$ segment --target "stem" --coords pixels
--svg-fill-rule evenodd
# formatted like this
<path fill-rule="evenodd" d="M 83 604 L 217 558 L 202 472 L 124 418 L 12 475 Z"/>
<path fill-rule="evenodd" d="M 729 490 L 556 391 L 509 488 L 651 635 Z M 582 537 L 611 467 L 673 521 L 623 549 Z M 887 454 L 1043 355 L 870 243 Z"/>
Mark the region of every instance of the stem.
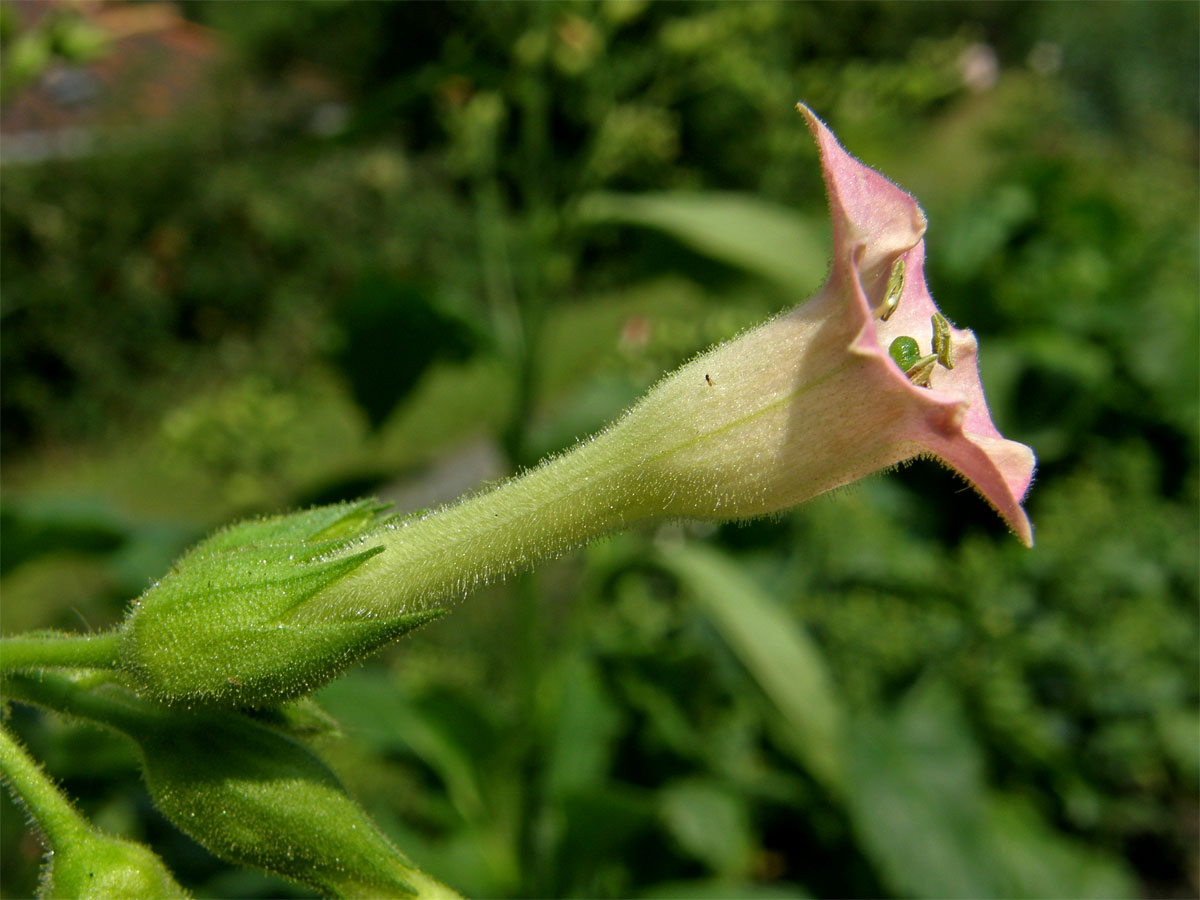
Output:
<path fill-rule="evenodd" d="M 116 669 L 118 665 L 120 635 L 115 631 L 91 635 L 80 635 L 53 633 L 38 635 L 20 636 L 0 639 L 0 671 L 8 672 L 17 670 L 56 667 Z"/>
<path fill-rule="evenodd" d="M 615 429 L 590 442 L 503 485 L 419 520 L 411 520 L 380 536 L 386 550 L 302 605 L 294 615 L 296 621 L 332 621 L 361 606 L 361 597 L 388 597 L 390 610 L 408 612 L 424 609 L 526 568 L 538 560 L 550 558 L 662 509 L 655 492 L 640 482 L 635 462 L 621 452 L 627 444 L 615 439 Z"/>
<path fill-rule="evenodd" d="M 556 175 L 548 154 L 551 129 L 549 119 L 550 104 L 544 60 L 533 68 L 524 71 L 517 85 L 516 101 L 520 111 L 520 157 L 523 164 L 517 177 L 524 228 L 523 243 L 518 274 L 521 341 L 513 403 L 508 423 L 499 436 L 510 463 L 517 469 L 536 461 L 528 458 L 527 434 L 539 377 L 540 343 L 546 304 L 546 264 L 559 236 L 552 195 Z M 546 27 L 553 13 L 546 4 L 534 4 L 531 18 L 534 27 Z"/>
<path fill-rule="evenodd" d="M 524 872 L 523 893 L 530 896 L 548 896 L 549 892 L 542 888 L 542 861 L 538 852 L 537 828 L 544 798 L 544 767 L 534 730 L 523 726 L 515 730 L 518 753 L 516 764 L 519 785 L 518 802 L 520 812 L 516 837 L 517 858 Z M 528 572 L 518 576 L 512 592 L 518 618 L 515 638 L 517 674 L 519 682 L 519 723 L 538 721 L 539 679 L 545 670 L 543 662 L 545 639 L 541 598 L 537 586 L 537 572 Z"/>
<path fill-rule="evenodd" d="M 493 171 L 476 179 L 475 188 L 476 223 L 479 240 L 485 294 L 487 298 L 493 326 L 503 348 L 516 358 L 520 345 L 519 322 L 520 316 L 508 250 L 505 210 L 499 183 Z"/>
<path fill-rule="evenodd" d="M 108 692 L 99 693 L 94 689 L 99 686 L 94 678 L 81 682 L 65 674 L 42 671 L 36 675 L 19 674 L 7 676 L 1 684 L 4 700 L 14 700 L 38 706 L 63 714 L 74 716 L 116 729 L 131 735 L 146 723 L 150 712 L 141 706 L 141 702 L 131 697 L 127 700 Z"/>
<path fill-rule="evenodd" d="M 41 768 L 5 729 L 0 728 L 0 773 L 14 796 L 28 811 L 42 833 L 48 848 L 64 847 L 81 839 L 90 830 L 70 803 Z"/>

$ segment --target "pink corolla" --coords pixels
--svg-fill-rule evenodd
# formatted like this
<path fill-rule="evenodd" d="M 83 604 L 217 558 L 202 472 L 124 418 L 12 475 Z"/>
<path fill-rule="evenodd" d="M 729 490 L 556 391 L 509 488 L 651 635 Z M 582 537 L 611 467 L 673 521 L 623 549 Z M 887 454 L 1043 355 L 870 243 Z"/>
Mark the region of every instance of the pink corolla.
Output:
<path fill-rule="evenodd" d="M 948 327 L 952 369 L 940 364 L 931 366 L 927 388 L 918 386 L 886 351 L 898 338 L 910 337 L 934 355 L 935 316 L 947 325 L 934 305 L 924 275 L 926 219 L 913 197 L 848 154 L 827 127 L 802 103 L 799 107 L 818 143 L 833 221 L 834 244 L 833 265 L 829 280 L 811 305 L 822 304 L 857 333 L 846 349 L 864 378 L 855 420 L 873 433 L 874 438 L 861 437 L 864 464 L 872 453 L 878 468 L 916 456 L 931 456 L 958 472 L 1000 514 L 1024 544 L 1032 546 L 1032 528 L 1021 503 L 1031 483 L 1036 460 L 1030 447 L 1003 438 L 991 419 L 980 378 L 977 341 L 971 331 Z M 894 295 L 896 272 L 903 273 L 902 290 Z"/>
<path fill-rule="evenodd" d="M 958 472 L 992 505 L 1026 546 L 1032 544 L 1032 528 L 1021 504 L 1031 482 L 1035 461 L 1029 447 L 1003 438 L 991 420 L 980 378 L 974 334 L 950 326 L 934 306 L 924 276 L 926 218 L 912 196 L 848 154 L 827 127 L 806 107 L 799 105 L 818 143 L 833 225 L 832 268 L 825 286 L 805 304 L 694 361 L 666 381 L 615 429 L 634 428 L 642 417 L 657 420 L 658 429 L 691 430 L 689 441 L 673 436 L 674 451 L 648 454 L 647 464 L 666 467 L 692 488 L 675 511 L 692 516 L 754 515 L 785 508 L 819 493 L 912 458 L 930 456 Z M 897 341 L 915 343 L 927 360 L 936 356 L 935 329 L 944 329 L 945 355 L 915 378 L 888 353 Z"/>

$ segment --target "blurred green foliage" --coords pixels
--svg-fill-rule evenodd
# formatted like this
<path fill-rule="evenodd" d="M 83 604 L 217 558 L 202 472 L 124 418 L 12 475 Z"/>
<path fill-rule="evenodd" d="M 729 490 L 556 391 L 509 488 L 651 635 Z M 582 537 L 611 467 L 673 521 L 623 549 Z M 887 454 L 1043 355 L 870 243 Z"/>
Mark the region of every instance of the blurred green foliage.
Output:
<path fill-rule="evenodd" d="M 107 34 L 68 7 L 59 7 L 51 10 L 29 27 L 24 27 L 13 6 L 0 7 L 0 47 L 3 51 L 3 58 L 0 62 L 0 98 L 7 99 L 41 75 L 51 66 L 58 62 L 69 64 L 85 63 L 103 56 L 108 48 Z"/>
<path fill-rule="evenodd" d="M 1197 7 L 1193 4 L 654 4 L 615 0 L 590 4 L 185 4 L 187 14 L 215 29 L 230 58 L 212 108 L 156 140 L 127 139 L 90 158 L 5 168 L 1 197 L 4 630 L 108 624 L 192 540 L 233 516 L 369 493 L 438 503 L 598 429 L 668 367 L 805 295 L 824 270 L 824 202 L 814 150 L 791 104 L 808 101 L 853 153 L 909 188 L 927 209 L 930 287 L 949 318 L 978 332 L 992 412 L 1006 435 L 1034 446 L 1041 464 L 1029 503 L 1038 545 L 1026 552 L 946 473 L 919 462 L 776 519 L 717 529 L 682 526 L 614 537 L 518 581 L 485 590 L 404 645 L 320 692 L 346 737 L 319 746 L 388 833 L 421 866 L 468 894 L 484 896 L 1195 896 L 1200 778 L 1197 463 L 1200 373 L 1197 237 Z M 215 863 L 151 812 L 129 753 L 112 738 L 17 708 L 13 725 L 99 825 L 153 846 L 198 896 L 295 895 L 295 889 Z M 285 97 L 297 71 L 318 71 L 346 104 L 341 129 L 311 131 Z M 0 862 L 6 896 L 31 891 L 38 854 L 5 804 Z"/>

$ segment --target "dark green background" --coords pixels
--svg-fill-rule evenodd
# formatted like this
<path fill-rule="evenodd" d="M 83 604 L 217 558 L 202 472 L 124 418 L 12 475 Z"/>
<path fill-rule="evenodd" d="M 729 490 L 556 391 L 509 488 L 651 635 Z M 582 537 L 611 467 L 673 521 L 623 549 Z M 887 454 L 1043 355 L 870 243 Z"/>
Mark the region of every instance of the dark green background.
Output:
<path fill-rule="evenodd" d="M 1198 425 L 1197 6 L 1191 3 L 1025 4 L 389 4 L 187 3 L 184 14 L 214 29 L 225 60 L 204 104 L 180 121 L 115 138 L 86 159 L 4 167 L 0 206 L 2 269 L 3 629 L 105 627 L 190 542 L 232 517 L 377 492 L 408 508 L 446 501 L 594 431 L 679 361 L 799 300 L 822 279 L 828 252 L 819 164 L 794 102 L 807 101 L 854 154 L 911 190 L 928 213 L 929 285 L 946 315 L 977 333 L 992 412 L 1003 433 L 1034 447 L 1040 464 L 1028 505 L 1038 544 L 1027 552 L 953 475 L 922 461 L 768 521 L 716 529 L 681 526 L 617 536 L 477 596 L 320 694 L 346 734 L 320 748 L 395 841 L 431 873 L 473 896 L 1196 896 L 1198 884 Z M 302 896 L 286 885 L 222 867 L 157 817 L 140 787 L 132 754 L 118 739 L 16 708 L 13 724 L 98 825 L 150 842 L 198 896 Z M 40 852 L 5 798 L 0 874 L 8 897 L 32 891 Z M 731 580 L 709 597 L 700 571 L 666 571 L 650 551 L 681 536 L 716 548 Z M 848 790 L 832 790 L 812 761 L 832 752 L 853 775 Z M 312 129 L 314 105 L 333 98 L 342 114 L 333 130 Z M 826 693 L 787 679 L 800 662 L 828 674 Z M 803 727 L 809 713 L 843 723 L 835 741 Z M 753 653 L 779 632 L 794 638 L 780 657 Z"/>

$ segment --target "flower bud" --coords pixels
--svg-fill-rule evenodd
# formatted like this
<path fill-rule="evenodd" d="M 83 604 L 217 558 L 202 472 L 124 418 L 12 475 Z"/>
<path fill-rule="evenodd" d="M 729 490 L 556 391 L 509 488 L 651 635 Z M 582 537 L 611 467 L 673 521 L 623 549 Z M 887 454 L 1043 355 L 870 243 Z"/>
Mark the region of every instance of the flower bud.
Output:
<path fill-rule="evenodd" d="M 131 731 L 142 753 L 145 783 L 158 809 L 180 828 L 215 855 L 233 863 L 264 869 L 338 897 L 408 897 L 457 896 L 413 867 L 349 795 L 329 768 L 307 747 L 279 731 L 237 712 L 206 712 L 164 715 L 151 727 Z"/>
<path fill-rule="evenodd" d="M 376 502 L 361 501 L 235 524 L 207 538 L 176 562 L 171 572 L 136 601 L 121 628 L 120 663 L 140 692 L 161 701 L 244 706 L 264 706 L 312 691 L 361 657 L 443 613 L 439 609 L 380 615 L 371 610 L 341 608 L 338 613 L 298 623 L 294 616 L 323 591 L 383 549 L 374 540 L 393 525 Z"/>
<path fill-rule="evenodd" d="M 138 748 L 144 781 L 155 806 L 179 828 L 212 853 L 229 862 L 264 870 L 310 887 L 326 895 L 345 897 L 457 897 L 453 891 L 413 867 L 353 800 L 330 769 L 307 746 L 270 724 L 280 716 L 270 709 L 253 716 L 235 711 L 170 709 L 138 697 L 107 674 L 43 672 L 36 675 L 14 674 L 5 681 L 7 696 L 111 727 L 129 737 Z M 124 891 L 115 890 L 106 896 L 122 896 Z"/>
<path fill-rule="evenodd" d="M 84 900 L 108 900 L 113 897 L 152 900 L 188 897 L 187 893 L 175 880 L 160 858 L 142 844 L 89 829 L 52 851 L 39 885 L 39 896 L 49 898 L 80 898 Z"/>
<path fill-rule="evenodd" d="M 18 742 L 4 730 L 0 728 L 0 773 L 17 800 L 26 807 L 46 848 L 45 865 L 39 882 L 39 896 L 49 898 L 145 898 L 152 900 L 187 896 L 159 857 L 142 844 L 107 834 L 92 826 L 83 818 Z"/>

